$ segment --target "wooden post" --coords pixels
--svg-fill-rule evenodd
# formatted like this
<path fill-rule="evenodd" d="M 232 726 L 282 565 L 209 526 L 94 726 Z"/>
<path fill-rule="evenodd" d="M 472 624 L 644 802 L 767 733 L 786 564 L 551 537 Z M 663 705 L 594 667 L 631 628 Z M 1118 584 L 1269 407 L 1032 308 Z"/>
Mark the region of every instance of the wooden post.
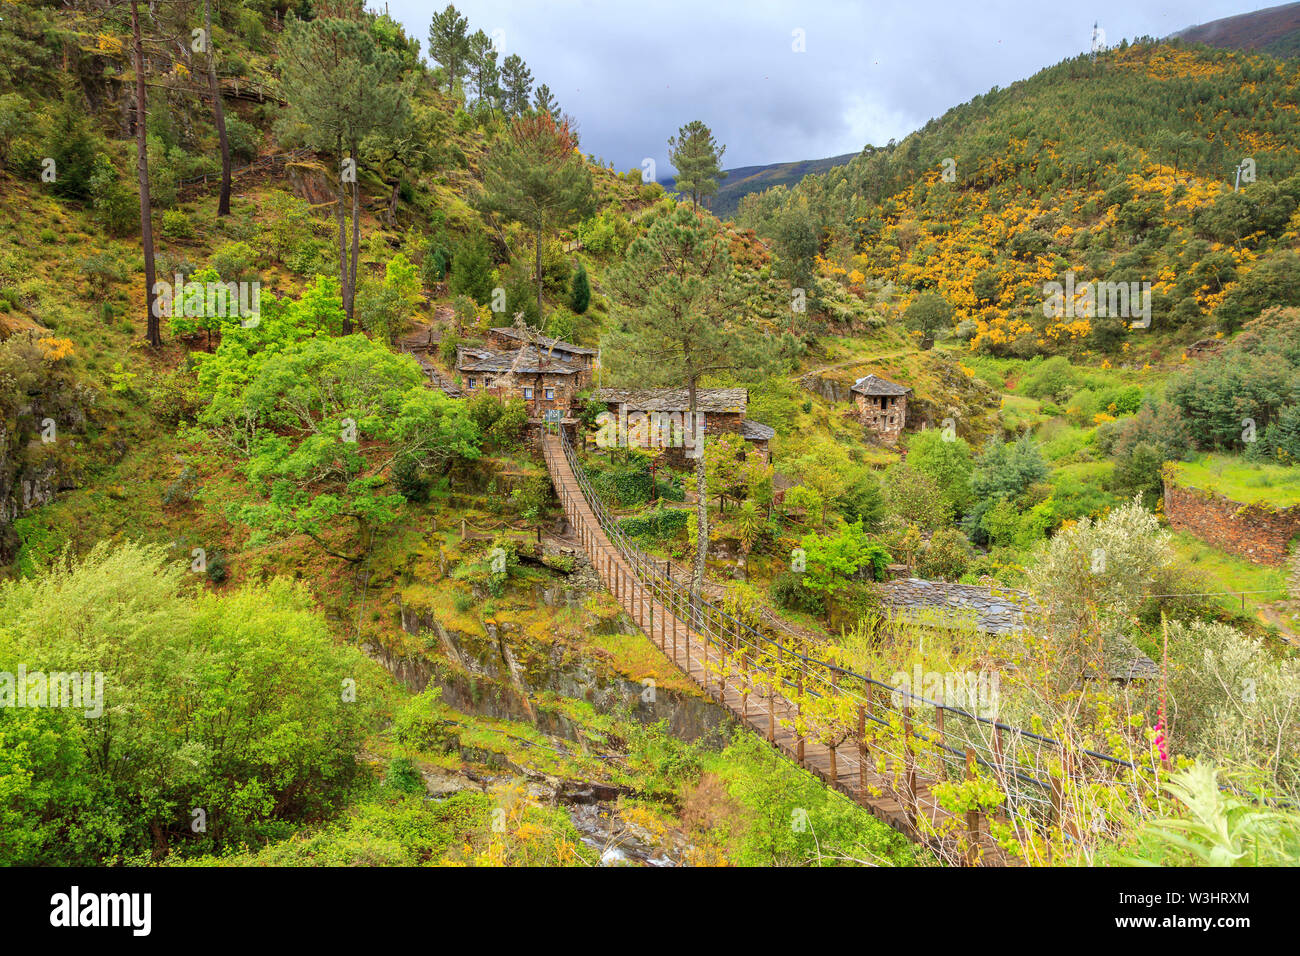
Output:
<path fill-rule="evenodd" d="M 802 701 L 804 685 L 803 671 L 801 667 L 798 671 L 796 707 L 796 724 L 795 731 L 797 746 L 797 760 L 800 766 L 804 766 L 805 760 L 805 752 L 804 739 L 799 726 L 802 715 Z"/>
<path fill-rule="evenodd" d="M 672 620 L 672 658 L 675 665 L 677 663 L 678 655 L 678 646 L 677 642 L 678 632 L 678 625 L 680 609 L 678 602 L 674 601 Z M 672 599 L 670 591 L 670 600 Z"/>
<path fill-rule="evenodd" d="M 1006 795 L 1007 788 L 1005 782 L 1002 730 L 996 718 L 994 718 L 994 741 L 993 739 L 996 774 L 996 779 L 999 787 Z M 997 818 L 1005 823 L 1007 819 L 1007 800 L 1003 799 L 996 812 Z"/>
<path fill-rule="evenodd" d="M 775 711 L 774 702 L 780 667 L 782 647 L 779 641 L 776 645 L 777 649 L 777 661 L 771 676 L 771 684 L 768 695 L 769 720 L 768 743 L 775 743 Z"/>
<path fill-rule="evenodd" d="M 938 741 L 940 749 L 940 773 L 943 780 L 947 780 L 947 762 L 944 758 L 942 749 L 945 745 L 944 722 L 944 707 L 939 705 L 936 709 L 936 717 Z"/>
<path fill-rule="evenodd" d="M 858 739 L 859 761 L 859 790 L 865 792 L 866 788 L 866 770 L 867 748 L 865 740 L 866 722 L 866 715 L 865 706 L 859 704 L 858 711 Z"/>
<path fill-rule="evenodd" d="M 968 866 L 976 866 L 978 862 L 980 830 L 978 809 L 972 808 L 966 812 L 966 824 L 968 836 L 968 843 L 966 861 Z M 968 746 L 965 750 L 966 760 L 966 777 L 967 781 L 975 779 L 975 752 L 973 748 Z"/>
<path fill-rule="evenodd" d="M 905 779 L 905 808 L 909 824 L 915 831 L 916 827 L 916 806 L 917 800 L 915 771 L 911 741 L 911 710 L 910 699 L 905 698 L 902 708 L 903 716 Z"/>

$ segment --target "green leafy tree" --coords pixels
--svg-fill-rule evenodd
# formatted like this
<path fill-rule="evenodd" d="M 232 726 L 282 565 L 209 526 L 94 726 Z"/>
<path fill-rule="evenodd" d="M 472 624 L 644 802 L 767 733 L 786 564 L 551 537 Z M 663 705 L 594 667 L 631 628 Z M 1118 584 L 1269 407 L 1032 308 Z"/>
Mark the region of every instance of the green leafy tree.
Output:
<path fill-rule="evenodd" d="M 933 337 L 937 331 L 951 327 L 954 311 L 951 305 L 941 294 L 931 291 L 920 293 L 904 312 L 903 320 L 906 327 L 912 330 L 921 332 L 927 338 Z"/>
<path fill-rule="evenodd" d="M 960 437 L 942 430 L 929 429 L 916 433 L 909 439 L 907 464 L 933 480 L 953 513 L 959 514 L 965 511 L 971 500 L 970 479 L 974 469 L 974 460 L 968 443 Z"/>
<path fill-rule="evenodd" d="M 726 147 L 716 143 L 711 130 L 701 121 L 695 120 L 680 128 L 676 136 L 670 137 L 668 141 L 669 159 L 676 171 L 675 187 L 677 191 L 691 197 L 693 206 L 698 207 L 700 199 L 715 195 L 722 175 L 720 162 Z"/>
<path fill-rule="evenodd" d="M 30 670 L 102 673 L 101 697 L 87 692 L 80 707 L 0 707 L 0 865 L 120 865 L 129 861 L 218 854 L 282 837 L 287 831 L 337 811 L 360 773 L 356 753 L 376 723 L 381 674 L 360 652 L 336 641 L 306 590 L 284 581 L 196 597 L 184 581 L 190 569 L 160 546 L 98 544 L 86 555 L 23 580 L 0 584 L 0 671 L 14 673 L 21 662 Z M 194 807 L 205 810 L 205 828 L 193 828 Z"/>

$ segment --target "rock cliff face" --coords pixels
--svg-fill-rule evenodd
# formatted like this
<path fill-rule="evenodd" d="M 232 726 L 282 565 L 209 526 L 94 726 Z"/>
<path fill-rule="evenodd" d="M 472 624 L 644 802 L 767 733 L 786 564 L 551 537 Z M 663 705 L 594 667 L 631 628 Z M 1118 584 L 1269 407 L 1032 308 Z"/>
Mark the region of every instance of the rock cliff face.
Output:
<path fill-rule="evenodd" d="M 75 450 L 86 423 L 87 409 L 93 406 L 94 394 L 77 383 L 71 375 L 42 362 L 39 349 L 29 341 L 19 341 L 17 336 L 0 343 L 0 563 L 11 562 L 19 546 L 13 523 L 32 510 L 51 502 L 59 490 L 72 486 L 76 479 Z"/>

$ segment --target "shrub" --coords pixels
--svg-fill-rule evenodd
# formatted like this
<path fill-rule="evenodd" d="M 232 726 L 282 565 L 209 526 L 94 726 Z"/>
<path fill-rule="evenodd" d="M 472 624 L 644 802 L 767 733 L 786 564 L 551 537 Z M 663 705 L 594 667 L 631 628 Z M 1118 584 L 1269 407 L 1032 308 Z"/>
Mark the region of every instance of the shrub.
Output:
<path fill-rule="evenodd" d="M 457 243 L 451 264 L 449 291 L 454 296 L 467 295 L 480 305 L 488 304 L 492 295 L 492 265 L 486 241 L 480 234 L 475 233 Z"/>
<path fill-rule="evenodd" d="M 644 514 L 621 519 L 619 523 L 623 531 L 630 536 L 662 539 L 676 537 L 685 530 L 690 513 L 689 509 L 670 509 L 661 506 Z"/>
<path fill-rule="evenodd" d="M 775 577 L 770 587 L 770 594 L 775 604 L 783 609 L 797 611 L 820 617 L 825 614 L 825 604 L 822 595 L 806 586 L 804 574 L 786 570 Z"/>
<path fill-rule="evenodd" d="M 172 238 L 183 239 L 192 238 L 194 232 L 190 217 L 182 210 L 166 210 L 162 218 L 162 235 Z"/>
<path fill-rule="evenodd" d="M 223 281 L 241 281 L 253 276 L 257 254 L 247 243 L 237 241 L 223 244 L 215 250 L 209 263 Z"/>

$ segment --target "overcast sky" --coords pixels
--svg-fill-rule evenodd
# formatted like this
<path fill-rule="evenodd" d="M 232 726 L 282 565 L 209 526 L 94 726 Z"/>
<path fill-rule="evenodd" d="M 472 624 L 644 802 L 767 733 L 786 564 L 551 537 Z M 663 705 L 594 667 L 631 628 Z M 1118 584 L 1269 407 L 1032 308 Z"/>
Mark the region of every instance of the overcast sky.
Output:
<path fill-rule="evenodd" d="M 1005 86 L 1089 48 L 1095 19 L 1111 44 L 1142 35 L 1165 36 L 1183 28 L 1270 5 L 1239 0 L 1094 0 L 1086 5 L 1037 0 L 912 0 L 885 3 L 845 0 L 462 0 L 455 5 L 476 29 L 495 35 L 504 54 L 517 53 L 526 60 L 537 82 L 547 82 L 564 111 L 578 120 L 583 150 L 625 170 L 654 159 L 657 178 L 669 174 L 665 141 L 685 122 L 701 118 L 726 146 L 725 168 L 832 156 L 899 139 L 947 109 L 995 86 Z M 389 0 L 388 7 L 426 51 L 431 14 L 446 4 L 430 0 Z M 793 50 L 801 37 L 804 53 Z"/>

